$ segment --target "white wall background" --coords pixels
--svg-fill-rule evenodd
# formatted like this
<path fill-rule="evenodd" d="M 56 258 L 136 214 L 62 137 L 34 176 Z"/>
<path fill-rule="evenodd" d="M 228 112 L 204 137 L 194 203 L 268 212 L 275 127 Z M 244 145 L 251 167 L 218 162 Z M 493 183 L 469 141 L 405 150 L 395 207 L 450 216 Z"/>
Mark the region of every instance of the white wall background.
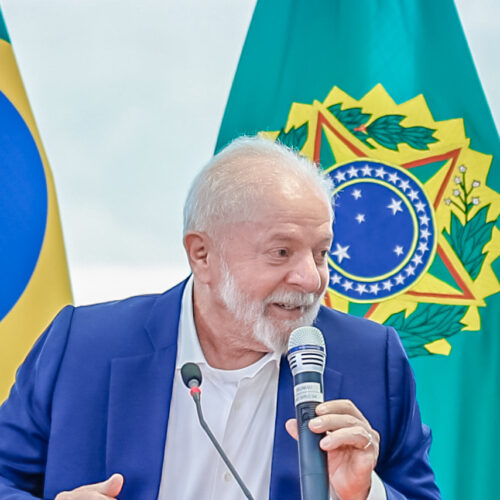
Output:
<path fill-rule="evenodd" d="M 187 274 L 188 268 L 181 242 L 182 205 L 192 177 L 212 154 L 229 90 L 256 0 L 0 0 L 2 10 L 22 75 L 55 179 L 75 301 L 79 304 L 122 297 L 138 293 L 164 290 Z M 500 124 L 500 7 L 499 0 L 457 0 L 457 5 L 478 71 L 497 124 Z"/>

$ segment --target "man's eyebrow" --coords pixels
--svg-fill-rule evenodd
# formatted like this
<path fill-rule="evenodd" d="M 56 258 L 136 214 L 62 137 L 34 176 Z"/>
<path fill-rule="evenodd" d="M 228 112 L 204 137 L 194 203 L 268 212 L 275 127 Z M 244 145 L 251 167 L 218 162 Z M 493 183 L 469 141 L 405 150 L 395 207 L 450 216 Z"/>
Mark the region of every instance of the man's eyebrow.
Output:
<path fill-rule="evenodd" d="M 265 238 L 265 243 L 280 242 L 286 242 L 294 240 L 298 238 L 288 232 L 277 232 L 271 234 Z M 332 235 L 328 235 L 318 241 L 318 245 L 325 244 L 331 245 Z"/>
<path fill-rule="evenodd" d="M 293 235 L 292 235 L 288 232 L 278 232 L 276 233 L 271 233 L 266 239 L 266 241 L 288 241 L 294 239 Z"/>

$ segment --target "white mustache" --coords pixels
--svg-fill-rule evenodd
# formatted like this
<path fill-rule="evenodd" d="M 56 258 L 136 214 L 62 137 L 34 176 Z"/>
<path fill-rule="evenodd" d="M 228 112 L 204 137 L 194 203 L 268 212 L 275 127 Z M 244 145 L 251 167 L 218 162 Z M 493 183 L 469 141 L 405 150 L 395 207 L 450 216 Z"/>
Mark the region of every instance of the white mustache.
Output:
<path fill-rule="evenodd" d="M 266 304 L 277 303 L 282 304 L 287 307 L 297 307 L 306 308 L 311 306 L 318 300 L 319 296 L 313 293 L 307 293 L 292 291 L 279 291 L 274 293 L 267 298 L 265 302 Z"/>

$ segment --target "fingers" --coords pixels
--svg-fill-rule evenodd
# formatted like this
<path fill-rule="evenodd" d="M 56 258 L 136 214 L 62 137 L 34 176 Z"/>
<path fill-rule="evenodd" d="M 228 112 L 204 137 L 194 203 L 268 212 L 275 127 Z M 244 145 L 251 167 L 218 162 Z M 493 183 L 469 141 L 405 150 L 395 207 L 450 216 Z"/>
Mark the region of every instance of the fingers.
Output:
<path fill-rule="evenodd" d="M 124 480 L 123 476 L 120 474 L 114 474 L 105 481 L 98 483 L 81 486 L 73 490 L 59 493 L 55 498 L 55 500 L 74 500 L 115 499 L 120 492 L 123 486 Z"/>
<path fill-rule="evenodd" d="M 374 439 L 371 434 L 366 431 L 363 427 L 352 427 L 350 428 L 343 428 L 331 433 L 329 432 L 320 442 L 320 447 L 326 451 L 331 451 L 341 447 L 349 447 L 356 448 L 360 450 L 367 450 L 369 446 L 374 445 Z"/>
<path fill-rule="evenodd" d="M 322 403 L 316 407 L 316 412 L 318 416 L 329 414 L 337 414 L 350 415 L 364 422 L 369 423 L 359 409 L 358 409 L 351 400 L 340 399 L 336 400 L 329 401 Z"/>
<path fill-rule="evenodd" d="M 297 423 L 296 419 L 290 419 L 284 423 L 287 431 L 290 435 L 292 437 L 297 440 L 298 438 L 298 434 Z"/>
<path fill-rule="evenodd" d="M 343 446 L 366 450 L 372 448 L 370 451 L 378 455 L 380 437 L 378 433 L 371 427 L 368 421 L 357 407 L 349 400 L 335 400 L 323 403 L 317 406 L 316 412 L 319 416 L 310 420 L 309 427 L 313 432 L 320 434 L 324 433 L 327 434 L 320 442 L 321 448 L 328 452 Z M 287 431 L 294 439 L 298 439 L 297 423 L 295 419 L 290 419 L 285 424 Z"/>
<path fill-rule="evenodd" d="M 114 498 L 119 494 L 123 486 L 124 480 L 123 475 L 116 473 L 111 476 L 105 481 L 97 484 L 88 486 L 88 488 L 96 487 L 95 491 L 104 495 Z"/>
<path fill-rule="evenodd" d="M 346 415 L 331 414 L 327 415 L 323 415 L 320 417 L 316 417 L 310 420 L 309 425 L 311 430 L 317 433 L 321 433 L 329 431 L 335 431 L 344 428 L 349 428 L 360 427 L 364 429 L 369 433 L 371 432 L 371 428 L 366 420 L 361 420 L 351 415 Z"/>

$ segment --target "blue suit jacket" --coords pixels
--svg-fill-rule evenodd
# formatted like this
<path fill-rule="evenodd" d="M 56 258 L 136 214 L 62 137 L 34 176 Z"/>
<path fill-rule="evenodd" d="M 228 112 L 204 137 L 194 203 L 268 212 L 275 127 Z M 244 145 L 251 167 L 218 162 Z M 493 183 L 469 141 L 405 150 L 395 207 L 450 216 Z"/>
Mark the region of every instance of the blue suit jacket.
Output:
<path fill-rule="evenodd" d="M 18 372 L 17 380 L 7 401 L 0 409 L 0 499 L 21 500 L 35 497 L 52 498 L 60 491 L 103 480 L 112 473 L 119 472 L 125 476 L 125 486 L 119 498 L 133 500 L 153 500 L 158 496 L 176 356 L 179 313 L 184 282 L 162 295 L 141 296 L 122 301 L 76 308 L 65 307 L 37 342 Z M 349 398 L 358 406 L 381 436 L 380 456 L 377 471 L 385 483 L 389 499 L 421 499 L 440 498 L 427 457 L 430 440 L 429 430 L 421 424 L 412 373 L 396 332 L 368 321 L 323 308 L 318 316 L 317 325 L 324 333 L 327 349 L 327 365 L 325 371 L 326 399 Z M 296 443 L 286 432 L 283 422 L 294 416 L 292 379 L 287 363 L 283 359 L 280 372 L 270 492 L 270 500 L 300 500 Z"/>

